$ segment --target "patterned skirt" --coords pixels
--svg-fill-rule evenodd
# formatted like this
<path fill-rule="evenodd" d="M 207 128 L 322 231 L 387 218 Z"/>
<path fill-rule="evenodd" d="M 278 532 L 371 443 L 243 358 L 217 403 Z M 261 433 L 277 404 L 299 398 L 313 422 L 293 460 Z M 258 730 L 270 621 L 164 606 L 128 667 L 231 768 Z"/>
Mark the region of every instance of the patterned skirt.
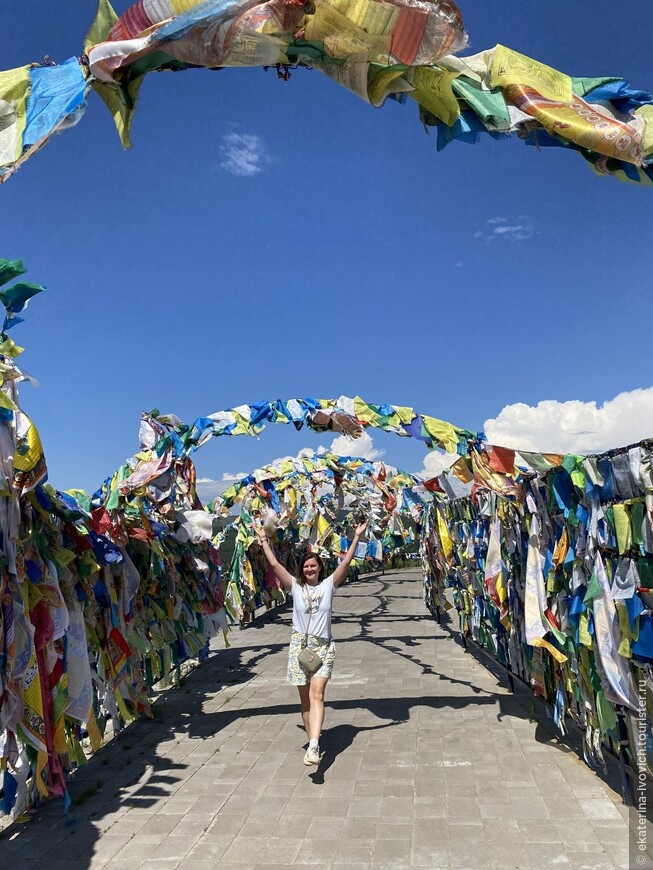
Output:
<path fill-rule="evenodd" d="M 297 686 L 309 684 L 311 676 L 298 661 L 298 655 L 302 649 L 303 633 L 293 631 L 291 635 L 288 663 L 287 681 L 291 684 Z M 323 664 L 313 676 L 330 678 L 335 657 L 335 641 L 309 635 L 307 647 L 321 657 Z"/>

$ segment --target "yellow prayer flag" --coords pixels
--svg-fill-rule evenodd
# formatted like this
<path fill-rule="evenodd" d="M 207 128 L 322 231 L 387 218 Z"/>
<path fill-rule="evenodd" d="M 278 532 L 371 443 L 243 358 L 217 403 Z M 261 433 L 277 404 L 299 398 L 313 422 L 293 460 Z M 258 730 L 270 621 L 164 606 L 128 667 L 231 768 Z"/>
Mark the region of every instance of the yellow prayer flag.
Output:
<path fill-rule="evenodd" d="M 241 575 L 244 581 L 245 585 L 249 587 L 252 591 L 256 591 L 256 586 L 251 565 L 248 559 L 244 557 L 242 564 L 242 570 Z"/>
<path fill-rule="evenodd" d="M 24 352 L 24 348 L 15 344 L 10 337 L 6 337 L 0 344 L 0 354 L 14 358 L 18 356 Z M 1 75 L 0 77 L 0 83 L 1 81 Z"/>
<path fill-rule="evenodd" d="M 48 760 L 48 755 L 47 751 L 38 751 L 37 756 L 37 761 L 35 779 L 37 790 L 42 797 L 47 798 L 49 793 L 48 787 L 45 782 L 45 776 Z"/>
<path fill-rule="evenodd" d="M 635 115 L 644 120 L 646 125 L 642 139 L 642 149 L 645 157 L 650 156 L 653 152 L 653 105 L 647 104 L 640 107 L 635 111 Z"/>
<path fill-rule="evenodd" d="M 398 67 L 389 67 L 377 73 L 368 87 L 368 98 L 370 103 L 375 106 L 380 106 L 388 93 L 405 92 L 411 90 L 411 86 L 403 78 L 406 66 L 400 66 Z M 401 86 L 398 85 L 401 80 Z"/>
<path fill-rule="evenodd" d="M 621 640 L 618 649 L 618 654 L 628 659 L 632 658 L 631 642 L 630 638 L 624 636 Z"/>
<path fill-rule="evenodd" d="M 176 14 L 187 11 L 200 5 L 206 0 L 168 0 L 172 8 L 173 13 Z"/>
<path fill-rule="evenodd" d="M 324 516 L 320 514 L 317 520 L 317 530 L 318 540 L 322 540 L 331 530 L 330 526 L 328 522 Z"/>
<path fill-rule="evenodd" d="M 457 432 L 456 428 L 451 424 L 441 420 L 427 416 L 422 416 L 423 424 L 430 436 L 448 452 L 456 452 L 458 443 Z"/>
<path fill-rule="evenodd" d="M 128 149 L 131 144 L 130 134 L 139 91 L 143 78 L 142 76 L 133 79 L 125 85 L 94 80 L 92 86 L 110 111 L 123 147 Z M 86 37 L 83 50 L 87 53 L 91 47 L 105 41 L 110 31 L 118 19 L 117 15 L 108 0 L 99 0 L 96 16 Z"/>
<path fill-rule="evenodd" d="M 553 565 L 559 566 L 563 564 L 569 548 L 569 536 L 567 531 L 565 528 L 556 546 L 552 558 Z"/>
<path fill-rule="evenodd" d="M 365 402 L 359 397 L 354 397 L 354 409 L 356 418 L 361 421 L 373 425 L 380 421 L 380 416 Z"/>
<path fill-rule="evenodd" d="M 591 649 L 593 645 L 592 638 L 589 632 L 589 621 L 587 615 L 583 613 L 580 615 L 579 622 L 579 644 L 588 648 Z"/>
<path fill-rule="evenodd" d="M 102 743 L 102 739 L 96 719 L 92 708 L 89 713 L 89 717 L 86 726 L 93 752 L 97 752 Z"/>
<path fill-rule="evenodd" d="M 415 413 L 413 408 L 402 406 L 396 406 L 392 405 L 393 409 L 399 418 L 401 423 L 409 424 L 413 419 L 415 417 Z"/>
<path fill-rule="evenodd" d="M 459 73 L 455 71 L 445 71 L 432 67 L 418 67 L 414 69 L 412 83 L 415 89 L 415 93 L 411 94 L 423 108 L 450 127 L 456 122 L 460 115 L 460 108 L 451 84 L 454 79 L 458 77 Z"/>
<path fill-rule="evenodd" d="M 85 54 L 93 46 L 105 41 L 115 23 L 118 21 L 118 16 L 112 7 L 108 0 L 99 0 L 98 7 L 95 18 L 86 36 L 84 43 L 84 48 Z"/>
<path fill-rule="evenodd" d="M 26 126 L 26 106 L 31 84 L 28 66 L 18 68 L 0 72 L 0 126 L 3 134 L 0 140 L 0 165 L 6 165 L 17 161 L 22 153 L 23 134 Z"/>
<path fill-rule="evenodd" d="M 27 430 L 24 439 L 24 443 L 27 449 L 22 452 L 16 451 L 14 455 L 14 469 L 21 472 L 27 472 L 33 470 L 43 455 L 43 450 L 41 440 L 37 429 L 28 417 L 23 414 L 24 419 L 27 423 Z M 3 394 L 0 389 L 0 396 Z"/>
<path fill-rule="evenodd" d="M 62 567 L 65 567 L 77 558 L 77 554 L 73 551 L 64 547 L 56 547 L 54 550 L 54 558 L 57 564 Z"/>
<path fill-rule="evenodd" d="M 463 482 L 468 483 L 474 481 L 474 476 L 472 470 L 471 470 L 467 461 L 461 457 L 452 465 L 451 469 L 457 478 Z"/>
<path fill-rule="evenodd" d="M 10 410 L 14 411 L 18 410 L 17 406 L 9 396 L 0 388 L 0 407 Z"/>
<path fill-rule="evenodd" d="M 533 646 L 547 649 L 550 654 L 557 662 L 562 663 L 568 660 L 567 656 L 561 652 L 549 642 L 541 638 L 535 638 L 532 644 Z"/>
<path fill-rule="evenodd" d="M 453 543 L 451 538 L 445 521 L 438 510 L 436 511 L 436 515 L 441 544 L 445 557 L 448 562 L 451 560 L 453 553 Z"/>
<path fill-rule="evenodd" d="M 504 87 L 512 85 L 521 85 L 531 88 L 548 100 L 563 102 L 569 102 L 573 99 L 572 80 L 569 76 L 555 69 L 501 45 L 497 45 L 493 57 L 490 73 L 490 87 Z"/>
<path fill-rule="evenodd" d="M 613 506 L 616 534 L 619 554 L 624 555 L 630 548 L 632 541 L 632 533 L 629 515 L 625 505 L 615 503 Z"/>

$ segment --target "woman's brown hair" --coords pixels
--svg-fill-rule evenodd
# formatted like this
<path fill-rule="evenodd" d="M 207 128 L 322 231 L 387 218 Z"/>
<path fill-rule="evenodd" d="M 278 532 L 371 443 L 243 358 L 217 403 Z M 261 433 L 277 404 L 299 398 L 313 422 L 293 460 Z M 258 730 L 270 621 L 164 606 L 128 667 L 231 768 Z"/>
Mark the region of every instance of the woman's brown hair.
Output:
<path fill-rule="evenodd" d="M 323 561 L 319 555 L 311 551 L 307 551 L 302 556 L 299 563 L 297 571 L 297 581 L 300 586 L 304 586 L 306 582 L 303 572 L 304 565 L 309 559 L 313 559 L 317 562 L 319 567 L 318 582 L 322 582 L 324 578 L 325 572 Z"/>

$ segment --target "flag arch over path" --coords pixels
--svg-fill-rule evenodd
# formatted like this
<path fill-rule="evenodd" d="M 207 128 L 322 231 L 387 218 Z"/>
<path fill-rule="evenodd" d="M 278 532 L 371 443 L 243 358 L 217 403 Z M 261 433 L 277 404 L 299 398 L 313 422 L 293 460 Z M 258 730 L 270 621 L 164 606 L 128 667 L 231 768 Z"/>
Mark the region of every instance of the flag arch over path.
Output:
<path fill-rule="evenodd" d="M 148 72 L 194 68 L 275 67 L 285 80 L 291 67 L 302 66 L 318 70 L 371 105 L 380 106 L 388 99 L 417 102 L 421 123 L 436 128 L 438 151 L 455 141 L 476 143 L 484 134 L 499 140 L 514 134 L 536 148 L 561 147 L 579 152 L 597 173 L 648 186 L 653 185 L 653 96 L 617 76 L 573 77 L 502 45 L 470 56 L 459 56 L 467 42 L 461 11 L 452 0 L 158 0 L 139 0 L 119 18 L 107 0 L 99 0 L 98 10 L 79 59 L 74 56 L 61 65 L 30 65 L 0 73 L 0 119 L 4 133 L 0 149 L 0 182 L 6 179 L 55 133 L 80 121 L 90 89 L 94 89 L 110 109 L 123 144 L 127 147 L 141 84 Z"/>

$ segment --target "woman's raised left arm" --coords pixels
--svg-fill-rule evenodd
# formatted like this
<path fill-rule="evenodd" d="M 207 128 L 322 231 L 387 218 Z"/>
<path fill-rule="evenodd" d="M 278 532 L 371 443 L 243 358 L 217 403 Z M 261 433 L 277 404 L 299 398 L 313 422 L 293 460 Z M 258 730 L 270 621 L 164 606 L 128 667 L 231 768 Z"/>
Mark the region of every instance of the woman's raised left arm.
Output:
<path fill-rule="evenodd" d="M 345 579 L 351 562 L 353 558 L 361 536 L 367 528 L 369 522 L 365 521 L 356 527 L 353 540 L 344 558 L 336 568 L 333 574 L 334 587 L 338 587 Z"/>

